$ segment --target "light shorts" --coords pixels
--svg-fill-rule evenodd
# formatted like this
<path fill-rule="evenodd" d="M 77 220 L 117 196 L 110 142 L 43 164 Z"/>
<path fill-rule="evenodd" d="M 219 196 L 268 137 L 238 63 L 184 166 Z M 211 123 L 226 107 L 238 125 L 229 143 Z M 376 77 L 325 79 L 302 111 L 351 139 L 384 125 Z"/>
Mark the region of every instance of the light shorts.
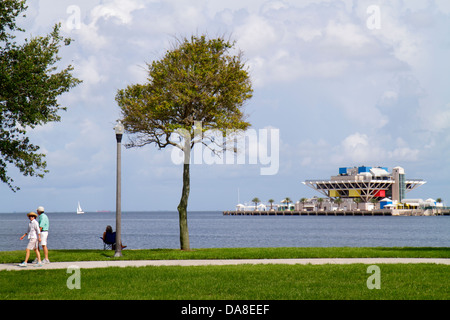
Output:
<path fill-rule="evenodd" d="M 41 246 L 45 246 L 47 245 L 48 231 L 42 231 L 41 234 L 41 243 L 40 241 Z"/>
<path fill-rule="evenodd" d="M 37 238 L 31 238 L 31 240 L 30 238 L 27 246 L 27 249 L 32 250 L 33 250 L 37 249 L 38 245 L 39 242 Z"/>

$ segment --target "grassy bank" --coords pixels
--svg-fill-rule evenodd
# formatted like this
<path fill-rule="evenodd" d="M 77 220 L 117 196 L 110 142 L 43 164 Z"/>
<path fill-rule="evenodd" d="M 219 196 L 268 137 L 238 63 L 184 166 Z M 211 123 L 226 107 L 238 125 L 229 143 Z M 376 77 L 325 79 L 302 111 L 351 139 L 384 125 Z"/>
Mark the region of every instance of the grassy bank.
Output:
<path fill-rule="evenodd" d="M 449 289 L 450 267 L 446 265 L 422 264 L 392 265 L 388 264 L 380 265 L 381 288 L 369 290 L 366 282 L 371 275 L 364 264 L 351 265 L 239 265 L 233 266 L 159 267 L 84 269 L 80 271 L 80 279 L 81 289 L 68 289 L 67 282 L 71 274 L 64 270 L 0 271 L 0 300 L 32 299 L 61 300 L 149 300 L 334 300 L 448 300 L 450 296 Z M 431 258 L 450 258 L 450 248 L 417 248 L 252 248 L 198 249 L 186 252 L 173 249 L 124 250 L 122 259 L 130 260 L 153 259 L 258 259 L 281 258 L 351 258 L 374 257 Z M 50 250 L 50 258 L 51 262 L 68 261 L 113 260 L 114 251 L 92 250 Z M 0 263 L 17 263 L 24 259 L 24 251 L 0 252 Z"/>
<path fill-rule="evenodd" d="M 446 247 L 406 247 L 398 248 L 370 247 L 366 248 L 342 247 L 337 247 L 333 248 L 226 248 L 194 249 L 190 251 L 183 251 L 175 249 L 123 250 L 123 257 L 117 259 L 130 260 L 143 260 L 196 259 L 261 259 L 294 258 L 450 258 L 450 248 Z M 49 255 L 50 261 L 56 262 L 69 261 L 96 261 L 113 259 L 114 252 L 110 250 L 50 250 Z M 6 251 L 0 253 L 0 263 L 14 263 L 23 261 L 25 255 L 24 251 Z M 31 253 L 30 261 L 34 259 L 34 253 Z"/>
<path fill-rule="evenodd" d="M 160 267 L 82 269 L 80 275 L 80 289 L 68 290 L 67 283 L 70 274 L 63 270 L 0 271 L 0 299 L 5 300 L 23 299 L 70 300 L 88 299 L 93 300 L 101 299 L 140 300 L 299 300 L 358 300 L 362 299 L 377 300 L 448 300 L 450 295 L 448 290 L 450 267 L 442 265 L 421 264 L 403 265 L 380 265 L 381 288 L 369 290 L 367 286 L 367 265 L 353 264 L 351 265 L 240 265 L 234 266 Z"/>

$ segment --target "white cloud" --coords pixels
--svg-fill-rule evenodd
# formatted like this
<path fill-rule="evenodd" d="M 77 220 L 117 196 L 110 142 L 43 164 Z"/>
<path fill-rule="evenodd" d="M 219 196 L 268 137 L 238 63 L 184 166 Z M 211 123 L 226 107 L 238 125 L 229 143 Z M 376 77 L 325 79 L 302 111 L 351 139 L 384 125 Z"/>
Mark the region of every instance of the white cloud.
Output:
<path fill-rule="evenodd" d="M 370 160 L 378 161 L 374 157 L 378 158 L 383 156 L 382 151 L 377 145 L 378 144 L 369 141 L 369 137 L 365 134 L 355 133 L 345 138 L 340 145 L 339 150 L 337 155 L 337 159 L 342 158 L 338 162 L 343 162 L 347 157 L 347 161 L 351 163 L 363 163 Z"/>
<path fill-rule="evenodd" d="M 140 1 L 132 0 L 115 0 L 99 5 L 95 7 L 91 10 L 92 23 L 95 24 L 97 23 L 99 19 L 103 19 L 107 20 L 111 18 L 116 18 L 116 22 L 117 21 L 122 24 L 129 24 L 133 21 L 132 13 L 133 11 L 144 8 L 144 4 Z"/>
<path fill-rule="evenodd" d="M 113 0 L 91 7 L 86 4 L 81 5 L 71 4 L 67 6 L 67 12 L 62 21 L 62 27 L 65 32 L 78 40 L 87 48 L 95 48 L 97 51 L 113 43 L 111 36 L 101 27 L 101 23 L 110 21 L 116 25 L 129 25 L 133 23 L 133 13 L 138 10 L 145 8 L 143 1 L 133 0 Z"/>
<path fill-rule="evenodd" d="M 322 30 L 318 28 L 314 28 L 306 26 L 304 26 L 299 28 L 296 34 L 298 38 L 299 38 L 307 42 L 323 36 L 323 30 Z"/>
<path fill-rule="evenodd" d="M 385 91 L 381 97 L 380 101 L 380 105 L 383 106 L 391 106 L 397 102 L 398 100 L 398 94 L 397 92 L 392 90 L 387 90 L 389 91 Z"/>
<path fill-rule="evenodd" d="M 96 56 L 93 55 L 81 60 L 77 66 L 77 76 L 83 80 L 85 86 L 90 86 L 98 84 L 101 82 L 105 82 L 108 78 L 105 72 L 105 70 L 101 70 L 101 63 Z"/>
<path fill-rule="evenodd" d="M 325 31 L 327 37 L 326 41 L 330 43 L 332 46 L 339 47 L 345 47 L 348 51 L 349 55 L 353 50 L 358 50 L 363 47 L 367 45 L 371 42 L 360 26 L 353 23 L 344 23 L 337 21 L 331 20 L 328 24 L 324 31 Z"/>
<path fill-rule="evenodd" d="M 419 150 L 406 147 L 402 148 L 397 148 L 393 150 L 388 152 L 388 159 L 397 161 L 398 163 L 405 162 L 410 162 L 419 160 Z"/>
<path fill-rule="evenodd" d="M 366 13 L 360 18 L 354 16 L 354 12 L 341 5 L 331 5 L 324 3 L 315 3 L 301 7 L 296 4 L 270 2 L 256 13 L 248 14 L 236 27 L 233 33 L 238 40 L 238 45 L 249 58 L 249 64 L 255 78 L 255 85 L 262 86 L 313 77 L 322 78 L 330 78 L 343 77 L 350 73 L 359 72 L 367 74 L 399 68 L 405 59 L 392 56 L 391 51 L 406 55 L 417 48 L 402 38 L 413 35 L 404 28 L 395 35 L 390 32 L 386 34 L 390 36 L 387 40 L 382 33 L 375 33 L 368 30 L 365 24 Z"/>
<path fill-rule="evenodd" d="M 399 138 L 394 142 L 388 136 L 375 136 L 369 137 L 368 135 L 357 132 L 348 136 L 342 141 L 338 147 L 334 148 L 333 152 L 332 161 L 335 165 L 346 163 L 393 163 L 411 162 L 419 160 L 419 150 L 408 147 L 403 139 Z"/>
<path fill-rule="evenodd" d="M 442 133 L 445 130 L 450 129 L 450 102 L 441 108 L 429 108 L 427 113 L 422 114 L 423 118 L 423 122 L 434 132 L 438 132 Z"/>
<path fill-rule="evenodd" d="M 79 29 L 69 31 L 77 36 L 77 40 L 79 40 L 85 47 L 94 49 L 99 50 L 107 45 L 108 41 L 106 37 L 100 34 L 98 26 L 94 23 L 88 24 L 81 24 Z"/>
<path fill-rule="evenodd" d="M 250 15 L 242 25 L 236 27 L 234 34 L 238 40 L 237 43 L 240 48 L 249 55 L 253 55 L 272 47 L 280 38 L 279 30 L 275 30 L 273 26 L 263 17 L 258 15 Z"/>

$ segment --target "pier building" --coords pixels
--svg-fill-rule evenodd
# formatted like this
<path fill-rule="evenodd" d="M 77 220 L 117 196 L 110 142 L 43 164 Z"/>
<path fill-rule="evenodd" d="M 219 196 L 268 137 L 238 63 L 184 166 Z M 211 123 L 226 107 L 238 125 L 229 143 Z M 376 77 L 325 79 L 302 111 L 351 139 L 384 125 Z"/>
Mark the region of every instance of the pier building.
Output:
<path fill-rule="evenodd" d="M 440 198 L 436 200 L 430 198 L 426 200 L 405 198 L 407 193 L 426 183 L 423 179 L 407 179 L 404 168 L 396 166 L 390 172 L 387 167 L 372 167 L 361 166 L 357 167 L 343 167 L 339 168 L 338 174 L 327 179 L 317 180 L 305 180 L 303 184 L 317 191 L 326 197 L 315 196 L 309 199 L 303 198 L 297 201 L 292 201 L 288 198 L 284 199 L 278 204 L 272 202 L 266 205 L 261 203 L 252 205 L 246 204 L 238 204 L 235 210 L 222 212 L 225 215 L 334 215 L 338 216 L 347 215 L 356 216 L 367 215 L 371 216 L 378 215 L 426 215 L 450 215 L 450 207 L 444 207 Z"/>
<path fill-rule="evenodd" d="M 389 198 L 394 202 L 401 202 L 406 197 L 406 193 L 426 183 L 426 181 L 419 179 L 406 179 L 404 169 L 400 167 L 395 167 L 390 173 L 386 167 L 371 167 L 362 166 L 358 167 L 343 167 L 339 168 L 338 175 L 332 176 L 328 179 L 316 180 L 307 180 L 302 183 L 331 199 L 360 199 L 363 203 L 368 203 L 374 200 L 378 201 L 382 199 Z"/>

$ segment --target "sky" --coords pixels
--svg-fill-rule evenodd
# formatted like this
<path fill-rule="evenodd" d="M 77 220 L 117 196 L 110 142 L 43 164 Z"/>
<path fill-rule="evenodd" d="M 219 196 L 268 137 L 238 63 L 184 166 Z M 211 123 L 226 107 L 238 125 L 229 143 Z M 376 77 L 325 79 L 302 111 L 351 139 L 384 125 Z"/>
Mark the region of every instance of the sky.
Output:
<path fill-rule="evenodd" d="M 254 162 L 249 157 L 242 163 L 212 164 L 205 159 L 191 165 L 191 188 L 188 210 L 233 210 L 237 203 L 250 203 L 255 196 L 265 202 L 272 198 L 277 203 L 288 196 L 295 201 L 320 194 L 302 184 L 304 180 L 325 179 L 338 174 L 338 167 L 368 166 L 403 167 L 407 178 L 424 179 L 426 184 L 407 194 L 408 198 L 441 198 L 450 205 L 450 74 L 450 2 L 446 0 L 379 1 L 375 0 L 271 1 L 242 0 L 220 1 L 192 0 L 90 0 L 72 1 L 36 0 L 28 2 L 27 16 L 17 21 L 27 32 L 17 38 L 48 34 L 55 23 L 61 22 L 63 35 L 74 40 L 70 46 L 61 48 L 61 68 L 69 64 L 74 65 L 74 75 L 84 82 L 60 97 L 59 102 L 68 109 L 60 113 L 62 121 L 47 124 L 28 132 L 32 143 L 39 145 L 45 154 L 49 172 L 44 178 L 24 177 L 12 166 L 7 169 L 21 190 L 14 193 L 5 184 L 0 186 L 0 212 L 27 212 L 44 205 L 47 212 L 75 211 L 79 200 L 85 211 L 115 210 L 116 174 L 116 142 L 113 128 L 120 117 L 120 111 L 115 99 L 117 91 L 129 85 L 146 82 L 146 64 L 161 58 L 177 39 L 205 34 L 212 38 L 222 36 L 235 40 L 235 50 L 241 50 L 253 84 L 254 95 L 245 105 L 245 111 L 256 135 L 256 144 L 247 144 L 249 154 L 253 148 L 270 149 L 275 170 L 268 174 L 261 174 L 269 163 L 259 153 Z M 154 145 L 131 149 L 122 148 L 122 211 L 176 211 L 182 188 L 182 165 L 176 162 L 172 148 L 159 150 Z M 271 141 L 269 145 L 264 138 L 267 132 L 278 132 Z"/>

